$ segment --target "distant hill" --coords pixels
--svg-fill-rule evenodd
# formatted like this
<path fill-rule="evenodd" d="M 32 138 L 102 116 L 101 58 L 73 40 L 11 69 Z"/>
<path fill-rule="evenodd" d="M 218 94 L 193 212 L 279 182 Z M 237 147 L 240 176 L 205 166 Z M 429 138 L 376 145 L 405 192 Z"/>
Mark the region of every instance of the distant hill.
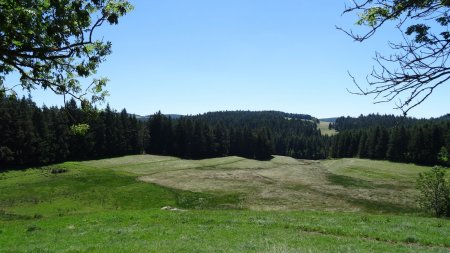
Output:
<path fill-rule="evenodd" d="M 433 123 L 450 120 L 450 113 L 436 118 L 421 118 L 407 117 L 391 115 L 369 114 L 367 115 L 361 115 L 357 117 L 340 117 L 336 118 L 320 119 L 321 121 L 330 122 L 334 123 L 332 127 L 338 131 L 342 131 L 364 129 L 379 127 L 389 128 L 401 125 L 406 126 L 411 126 L 415 124 L 422 123 Z M 333 119 L 333 121 L 330 120 Z"/>
<path fill-rule="evenodd" d="M 387 128 L 394 127 L 398 125 L 402 125 L 407 126 L 414 124 L 420 121 L 428 121 L 422 118 L 422 120 L 410 117 L 397 116 L 393 115 L 367 114 L 369 115 L 361 115 L 358 117 L 340 117 L 336 119 L 334 123 L 333 128 L 340 132 L 343 131 L 352 130 L 365 129 L 377 127 L 382 127 Z"/>
<path fill-rule="evenodd" d="M 450 118 L 450 114 L 445 114 L 447 115 L 444 115 L 436 119 L 446 120 L 449 120 Z"/>
<path fill-rule="evenodd" d="M 195 115 L 168 114 L 163 114 L 163 115 L 172 119 L 176 120 L 182 117 L 195 118 L 200 118 L 204 119 L 208 118 L 212 119 L 213 118 L 235 118 L 236 116 L 245 118 L 250 116 L 257 116 L 265 118 L 270 117 L 279 117 L 287 119 L 293 119 L 312 120 L 316 119 L 311 116 L 312 115 L 304 114 L 289 113 L 278 111 L 243 111 L 245 110 L 239 111 L 223 111 L 209 112 L 201 114 Z M 134 114 L 139 121 L 145 121 L 154 115 L 147 115 L 143 116 Z"/>
<path fill-rule="evenodd" d="M 179 118 L 184 116 L 185 115 L 175 114 L 165 114 L 163 115 L 172 119 L 179 119 Z M 136 115 L 135 113 L 136 118 L 141 121 L 145 121 L 149 119 L 152 115 L 144 115 L 146 116 Z"/>
<path fill-rule="evenodd" d="M 318 120 L 325 122 L 330 122 L 334 123 L 336 121 L 337 117 L 333 117 L 331 118 L 322 118 Z"/>
<path fill-rule="evenodd" d="M 315 119 L 310 115 L 306 114 L 287 113 L 279 111 L 247 111 L 241 110 L 243 111 L 237 110 L 239 111 L 226 111 L 208 112 L 203 114 L 188 116 L 186 117 L 193 118 L 197 118 L 206 119 L 211 121 L 218 120 L 238 121 L 243 120 L 243 121 L 251 119 L 261 121 L 265 120 L 280 119 L 287 119 L 292 120 L 290 119 L 303 120 L 311 120 Z"/>
<path fill-rule="evenodd" d="M 149 117 L 149 115 L 145 116 L 144 116 L 133 114 L 138 120 L 143 121 L 147 120 Z"/>

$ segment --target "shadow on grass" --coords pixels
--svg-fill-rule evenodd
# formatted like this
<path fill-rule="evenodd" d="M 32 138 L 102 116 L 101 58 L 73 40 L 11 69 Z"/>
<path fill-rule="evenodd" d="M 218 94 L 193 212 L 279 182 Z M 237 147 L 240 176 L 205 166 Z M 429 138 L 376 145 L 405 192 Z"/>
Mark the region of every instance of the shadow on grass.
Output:
<path fill-rule="evenodd" d="M 251 159 L 259 161 L 269 161 L 273 159 L 275 157 L 272 155 L 268 156 L 264 157 L 266 156 L 252 158 L 248 158 Z"/>
<path fill-rule="evenodd" d="M 329 193 L 312 189 L 314 188 L 309 188 L 308 190 L 333 198 L 343 200 L 355 206 L 360 208 L 364 211 L 369 213 L 373 213 L 380 214 L 378 213 L 397 214 L 424 214 L 420 208 L 406 205 L 389 202 L 388 201 L 378 200 L 364 199 L 353 197 L 355 195 L 347 194 Z M 354 182 L 350 181 L 354 186 Z M 357 186 L 358 185 L 362 182 L 358 182 Z M 374 185 L 377 187 L 380 185 Z"/>
<path fill-rule="evenodd" d="M 259 161 L 269 161 L 275 158 L 273 155 L 267 156 L 256 156 L 256 157 L 241 155 L 237 154 L 233 154 L 231 155 L 218 156 L 214 156 L 208 157 L 209 156 L 201 157 L 196 157 L 182 156 L 178 156 L 174 155 L 174 157 L 175 157 L 186 160 L 197 161 L 208 159 L 222 158 L 226 157 L 230 157 L 235 156 L 240 157 L 244 159 L 247 159 Z M 155 154 L 153 155 L 157 155 L 159 154 Z"/>
<path fill-rule="evenodd" d="M 334 184 L 340 185 L 344 187 L 351 187 L 360 188 L 371 189 L 376 188 L 374 183 L 373 185 L 373 183 L 369 181 L 351 177 L 342 175 L 332 174 L 328 174 L 327 177 L 328 181 Z"/>
<path fill-rule="evenodd" d="M 404 184 L 394 184 L 374 182 L 366 180 L 348 176 L 343 175 L 331 174 L 327 174 L 327 180 L 331 183 L 336 185 L 340 185 L 346 188 L 352 188 L 373 189 L 377 189 L 381 188 L 395 190 L 400 190 L 412 187 Z"/>

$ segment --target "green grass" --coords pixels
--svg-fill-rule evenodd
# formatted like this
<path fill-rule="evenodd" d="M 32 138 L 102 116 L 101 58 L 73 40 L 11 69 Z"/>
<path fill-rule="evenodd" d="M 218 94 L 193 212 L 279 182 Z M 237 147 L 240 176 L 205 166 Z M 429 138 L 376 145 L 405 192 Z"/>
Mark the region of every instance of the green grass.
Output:
<path fill-rule="evenodd" d="M 329 129 L 329 126 L 330 122 L 328 122 L 320 121 L 318 125 L 317 125 L 320 130 L 322 135 L 327 135 L 331 136 L 337 134 L 337 131 L 333 129 Z"/>
<path fill-rule="evenodd" d="M 391 182 L 392 183 L 411 186 L 415 186 L 416 179 L 419 173 L 423 172 L 430 169 L 430 167 L 424 166 L 420 166 L 412 164 L 398 163 L 386 161 L 371 160 L 365 159 L 343 158 L 345 159 L 327 160 L 321 163 L 332 173 L 371 181 L 381 183 Z M 446 175 L 450 177 L 450 174 Z"/>
<path fill-rule="evenodd" d="M 341 175 L 332 174 L 328 175 L 328 180 L 334 184 L 341 185 L 345 187 L 365 188 L 371 189 L 375 188 L 375 185 L 369 181 L 356 178 L 348 176 L 342 175 Z"/>
<path fill-rule="evenodd" d="M 115 171 L 135 174 L 140 180 L 164 186 L 168 188 L 194 192 L 199 192 L 217 195 L 227 195 L 231 194 L 240 200 L 227 206 L 255 210 L 305 210 L 356 211 L 361 210 L 370 212 L 381 213 L 395 209 L 397 213 L 405 212 L 414 213 L 418 212 L 415 197 L 417 193 L 415 186 L 415 179 L 418 173 L 430 168 L 384 162 L 353 159 L 322 161 L 297 160 L 292 158 L 277 156 L 269 161 L 257 161 L 235 157 L 229 157 L 200 160 L 184 160 L 172 157 L 144 156 L 133 156 L 134 161 L 128 157 L 85 162 L 81 164 L 101 168 L 111 168 Z M 395 207 L 386 210 L 385 206 Z"/>
<path fill-rule="evenodd" d="M 0 173 L 0 252 L 330 252 L 450 252 L 450 220 L 433 218 L 419 212 L 411 202 L 400 198 L 414 190 L 414 176 L 428 168 L 401 164 L 353 159 L 347 159 L 318 162 L 297 160 L 285 157 L 276 157 L 270 161 L 263 162 L 234 157 L 189 161 L 171 157 L 153 156 L 131 156 L 127 157 L 75 163 L 71 162 L 42 168 Z M 179 207 L 179 211 L 160 210 L 164 206 Z M 68 170 L 58 175 L 51 172 L 55 168 Z"/>
<path fill-rule="evenodd" d="M 57 252 L 91 252 L 95 251 L 108 252 L 231 252 L 330 252 L 359 252 L 363 251 L 378 252 L 394 251 L 399 252 L 448 252 L 450 245 L 448 239 L 449 230 L 448 221 L 425 218 L 394 216 L 386 216 L 344 213 L 302 212 L 212 211 L 175 211 L 149 210 L 97 212 L 89 215 L 77 215 L 10 222 L 1 229 L 0 244 L 4 252 L 46 251 Z"/>
<path fill-rule="evenodd" d="M 72 214 L 85 213 L 108 210 L 139 210 L 151 208 L 159 208 L 163 206 L 177 206 L 185 208 L 215 208 L 219 206 L 238 202 L 237 196 L 231 194 L 215 195 L 170 189 L 153 184 L 139 182 L 134 175 L 124 172 L 97 169 L 74 163 L 66 163 L 56 166 L 66 168 L 68 172 L 60 174 L 50 174 L 51 168 L 35 169 L 30 170 L 4 173 L 0 183 L 0 210 L 3 210 L 4 216 L 19 215 L 26 217 L 32 217 L 37 216 L 42 217 L 63 216 Z"/>

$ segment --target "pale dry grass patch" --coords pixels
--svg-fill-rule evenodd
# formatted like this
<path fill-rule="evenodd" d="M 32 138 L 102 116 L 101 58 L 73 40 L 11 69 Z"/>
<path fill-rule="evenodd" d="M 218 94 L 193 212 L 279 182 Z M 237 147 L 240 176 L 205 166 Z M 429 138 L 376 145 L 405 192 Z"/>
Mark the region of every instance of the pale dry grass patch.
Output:
<path fill-rule="evenodd" d="M 276 156 L 271 161 L 257 161 L 234 156 L 228 157 L 198 160 L 187 160 L 171 157 L 147 155 L 86 162 L 88 165 L 128 172 L 138 175 L 141 181 L 152 183 L 175 189 L 215 194 L 239 194 L 241 198 L 240 206 L 247 209 L 256 210 L 342 210 L 349 211 L 368 210 L 394 212 L 404 210 L 413 210 L 416 205 L 414 199 L 417 193 L 415 189 L 415 176 L 427 167 L 414 166 L 409 170 L 409 165 L 357 159 L 348 159 L 317 161 L 295 159 L 290 157 Z"/>

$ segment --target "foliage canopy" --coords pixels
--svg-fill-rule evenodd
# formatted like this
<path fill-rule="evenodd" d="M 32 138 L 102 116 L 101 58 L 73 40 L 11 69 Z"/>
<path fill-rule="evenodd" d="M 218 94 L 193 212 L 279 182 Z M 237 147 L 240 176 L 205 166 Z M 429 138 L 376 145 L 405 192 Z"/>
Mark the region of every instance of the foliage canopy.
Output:
<path fill-rule="evenodd" d="M 99 65 L 111 51 L 111 43 L 103 41 L 94 37 L 95 30 L 106 22 L 110 24 L 117 24 L 120 17 L 124 15 L 132 9 L 131 4 L 124 0 L 0 0 L 0 93 L 14 92 L 13 88 L 19 86 L 29 91 L 38 88 L 49 89 L 56 93 L 64 96 L 68 95 L 80 100 L 96 102 L 103 99 L 106 94 L 104 88 L 107 78 L 94 79 L 88 87 L 83 87 L 78 79 L 88 77 L 95 73 Z M 5 76 L 16 71 L 20 76 L 20 83 L 14 86 L 5 84 Z M 87 93 L 92 94 L 91 98 L 86 98 Z"/>
<path fill-rule="evenodd" d="M 417 186 L 421 194 L 419 200 L 420 205 L 424 208 L 434 212 L 437 218 L 444 215 L 448 217 L 450 216 L 450 183 L 445 179 L 446 170 L 439 166 L 435 166 L 429 171 L 421 173 L 417 181 Z"/>

